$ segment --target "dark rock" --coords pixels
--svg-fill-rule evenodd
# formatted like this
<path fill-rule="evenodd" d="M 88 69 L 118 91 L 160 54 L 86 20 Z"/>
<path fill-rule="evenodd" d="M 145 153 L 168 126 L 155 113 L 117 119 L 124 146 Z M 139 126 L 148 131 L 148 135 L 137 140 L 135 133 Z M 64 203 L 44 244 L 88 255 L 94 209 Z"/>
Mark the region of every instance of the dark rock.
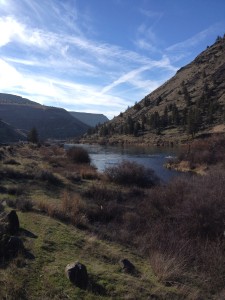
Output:
<path fill-rule="evenodd" d="M 123 270 L 127 273 L 133 274 L 135 271 L 135 266 L 127 259 L 123 259 L 119 262 L 121 262 Z"/>
<path fill-rule="evenodd" d="M 17 234 L 19 230 L 19 220 L 15 210 L 12 210 L 7 216 L 8 221 L 9 225 L 8 223 L 9 233 L 12 234 Z"/>
<path fill-rule="evenodd" d="M 8 240 L 5 245 L 5 257 L 9 259 L 15 257 L 20 253 L 18 252 L 24 252 L 24 246 L 22 240 L 18 237 L 14 236 L 10 236 Z"/>
<path fill-rule="evenodd" d="M 67 265 L 65 269 L 65 271 L 66 275 L 71 282 L 77 287 L 81 288 L 82 289 L 86 289 L 88 284 L 88 276 L 86 266 L 78 262 L 74 263 L 72 263 Z"/>

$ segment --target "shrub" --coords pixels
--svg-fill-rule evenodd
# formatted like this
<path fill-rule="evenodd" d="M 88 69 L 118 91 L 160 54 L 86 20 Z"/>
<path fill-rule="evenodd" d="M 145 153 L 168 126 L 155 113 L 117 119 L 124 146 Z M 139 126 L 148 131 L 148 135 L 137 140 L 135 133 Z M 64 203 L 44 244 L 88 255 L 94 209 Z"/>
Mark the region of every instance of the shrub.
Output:
<path fill-rule="evenodd" d="M 76 172 L 65 172 L 64 176 L 69 180 L 74 183 L 81 182 L 81 176 Z"/>
<path fill-rule="evenodd" d="M 74 147 L 73 147 L 67 150 L 67 157 L 73 162 L 79 164 L 84 164 L 82 163 L 90 164 L 91 160 L 89 155 L 87 151 L 84 148 L 80 147 L 76 147 L 78 146 Z"/>
<path fill-rule="evenodd" d="M 46 213 L 51 217 L 57 218 L 58 219 L 62 221 L 69 222 L 74 225 L 82 229 L 87 227 L 87 218 L 84 212 L 85 210 L 85 205 L 81 198 L 76 194 L 71 194 L 66 191 L 62 194 L 62 200 L 60 204 L 56 204 L 43 202 L 43 201 L 38 203 L 38 207 L 42 212 Z"/>
<path fill-rule="evenodd" d="M 217 137 L 215 136 L 203 139 L 195 140 L 190 144 L 185 146 L 184 146 L 178 157 L 179 160 L 185 160 L 189 161 L 191 165 L 202 164 L 215 164 L 219 162 L 224 162 L 225 160 L 224 149 L 225 151 L 225 140 L 223 136 L 219 136 Z"/>
<path fill-rule="evenodd" d="M 123 198 L 121 191 L 119 190 L 110 189 L 103 185 L 99 185 L 93 184 L 87 189 L 83 192 L 83 196 L 84 196 L 90 199 L 94 202 L 100 205 L 101 205 L 105 202 L 114 201 L 121 202 Z"/>
<path fill-rule="evenodd" d="M 24 212 L 27 212 L 32 210 L 33 208 L 33 203 L 30 199 L 26 198 L 25 199 L 23 198 L 12 199 L 8 198 L 10 199 L 6 199 L 6 203 L 9 207 L 14 208 L 16 208 Z"/>
<path fill-rule="evenodd" d="M 17 201 L 17 205 L 16 203 L 17 208 L 23 212 L 25 212 L 32 211 L 33 207 L 33 203 L 30 199 L 26 198 L 25 199 L 21 198 L 18 198 Z"/>
<path fill-rule="evenodd" d="M 116 166 L 110 167 L 105 170 L 105 174 L 109 180 L 122 185 L 135 185 L 141 187 L 151 187 L 156 185 L 159 183 L 159 179 L 155 174 L 155 173 L 152 169 L 146 168 L 143 166 L 135 162 L 127 161 L 123 161 L 123 162 Z"/>
<path fill-rule="evenodd" d="M 98 173 L 96 169 L 96 168 L 93 167 L 89 165 L 84 165 L 83 167 L 82 165 L 79 171 L 82 178 L 83 179 L 90 180 L 94 180 L 99 178 Z"/>
<path fill-rule="evenodd" d="M 53 185 L 58 185 L 62 184 L 62 181 L 56 176 L 51 172 L 47 170 L 42 170 L 37 174 L 36 178 L 41 180 Z"/>

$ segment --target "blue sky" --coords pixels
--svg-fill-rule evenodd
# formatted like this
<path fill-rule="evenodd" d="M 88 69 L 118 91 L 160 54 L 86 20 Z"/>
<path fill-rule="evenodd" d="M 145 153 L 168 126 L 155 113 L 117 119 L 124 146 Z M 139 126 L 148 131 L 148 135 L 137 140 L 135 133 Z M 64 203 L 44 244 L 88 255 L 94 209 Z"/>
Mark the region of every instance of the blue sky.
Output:
<path fill-rule="evenodd" d="M 68 110 L 103 113 L 110 118 L 117 115 L 152 91 L 174 75 L 179 68 L 190 62 L 209 45 L 213 44 L 218 35 L 223 36 L 225 32 L 225 0 L 92 0 L 0 0 L 0 91 L 20 95 L 46 105 L 62 107 Z"/>

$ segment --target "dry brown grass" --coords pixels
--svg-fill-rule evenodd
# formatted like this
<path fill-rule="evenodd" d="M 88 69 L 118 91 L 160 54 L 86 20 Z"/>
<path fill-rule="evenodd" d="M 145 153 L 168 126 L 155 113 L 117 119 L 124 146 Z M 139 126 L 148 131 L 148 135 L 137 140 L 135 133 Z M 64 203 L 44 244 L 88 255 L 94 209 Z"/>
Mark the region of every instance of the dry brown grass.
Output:
<path fill-rule="evenodd" d="M 201 139 L 194 140 L 193 142 L 187 145 L 184 145 L 182 150 L 178 158 L 180 160 L 178 161 L 184 160 L 189 161 L 190 165 L 194 167 L 198 164 L 205 164 L 209 165 L 224 162 L 225 160 L 225 156 L 224 152 L 225 148 L 225 138 L 222 134 L 218 136 L 213 136 L 209 138 Z"/>
<path fill-rule="evenodd" d="M 64 191 L 61 196 L 61 201 L 58 203 L 49 203 L 41 201 L 37 205 L 40 210 L 45 213 L 51 217 L 56 218 L 63 221 L 71 223 L 73 225 L 80 227 L 86 227 L 86 226 L 88 222 L 87 218 L 85 214 L 85 204 L 84 202 L 78 194 L 72 194 L 67 191 Z"/>
<path fill-rule="evenodd" d="M 171 285 L 182 284 L 183 280 L 184 282 L 187 276 L 188 276 L 187 271 L 187 267 L 185 263 L 185 259 L 177 258 L 179 257 L 174 256 L 174 252 L 170 254 L 166 252 L 165 253 L 157 251 L 150 253 L 149 258 L 150 264 L 155 274 L 159 280 L 161 282 L 167 285 Z"/>

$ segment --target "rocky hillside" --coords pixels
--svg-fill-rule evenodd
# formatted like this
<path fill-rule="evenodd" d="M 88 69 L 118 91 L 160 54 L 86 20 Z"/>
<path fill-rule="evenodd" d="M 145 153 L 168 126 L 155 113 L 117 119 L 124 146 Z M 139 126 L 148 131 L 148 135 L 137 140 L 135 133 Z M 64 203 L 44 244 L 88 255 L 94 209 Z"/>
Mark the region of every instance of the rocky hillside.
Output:
<path fill-rule="evenodd" d="M 81 112 L 74 112 L 70 111 L 70 114 L 77 119 L 86 124 L 89 126 L 93 127 L 97 125 L 98 124 L 102 124 L 110 120 L 104 115 L 102 114 L 87 113 Z"/>
<path fill-rule="evenodd" d="M 225 131 L 225 36 L 223 37 L 218 37 L 215 43 L 200 54 L 189 64 L 177 71 L 176 75 L 162 85 L 143 99 L 105 125 L 97 127 L 92 132 L 90 139 L 102 138 L 116 142 L 121 141 L 147 143 L 165 141 L 178 141 L 199 135 L 203 133 L 208 133 L 214 131 Z"/>
<path fill-rule="evenodd" d="M 46 106 L 40 104 L 18 96 L 7 94 L 0 94 L 0 118 L 5 122 L 24 133 L 26 135 L 34 126 L 37 130 L 40 138 L 43 139 L 51 138 L 56 139 L 64 139 L 79 136 L 83 134 L 87 131 L 89 127 L 85 124 L 71 116 L 67 111 L 61 108 L 58 108 Z"/>

